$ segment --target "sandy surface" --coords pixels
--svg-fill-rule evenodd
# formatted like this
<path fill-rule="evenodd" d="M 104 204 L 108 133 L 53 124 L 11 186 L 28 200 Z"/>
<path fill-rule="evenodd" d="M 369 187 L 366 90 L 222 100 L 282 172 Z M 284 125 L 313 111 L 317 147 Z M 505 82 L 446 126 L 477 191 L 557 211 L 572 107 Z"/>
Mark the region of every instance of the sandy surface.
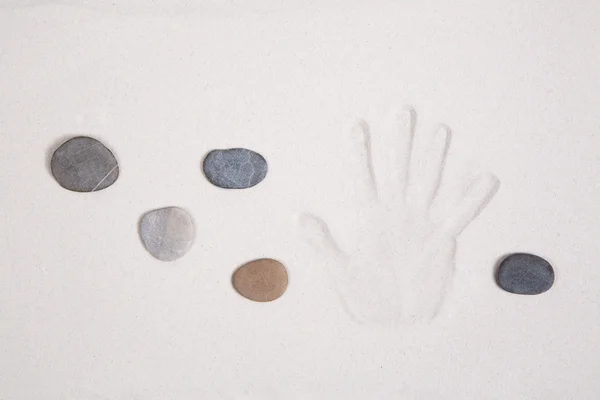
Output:
<path fill-rule="evenodd" d="M 7 399 L 537 399 L 594 399 L 600 391 L 600 277 L 598 244 L 600 211 L 598 94 L 600 87 L 599 8 L 595 1 L 527 5 L 516 1 L 491 1 L 477 5 L 439 2 L 289 2 L 175 2 L 170 8 L 159 1 L 146 8 L 140 2 L 67 2 L 29 6 L 25 2 L 1 1 L 0 22 L 0 398 Z M 348 134 L 356 118 L 366 118 L 374 136 L 384 131 L 385 114 L 395 105 L 412 105 L 417 113 L 417 131 L 431 132 L 439 122 L 452 128 L 452 143 L 433 215 L 447 215 L 475 175 L 492 171 L 502 183 L 493 201 L 458 237 L 453 278 L 437 317 L 429 323 L 399 327 L 356 323 L 345 311 L 327 273 L 328 264 L 304 243 L 296 228 L 296 216 L 312 212 L 326 220 L 341 247 L 348 248 L 362 208 L 351 201 L 355 195 L 350 167 L 355 163 Z M 95 136 L 114 152 L 120 167 L 119 181 L 106 190 L 85 195 L 66 191 L 56 184 L 48 168 L 52 149 L 77 134 Z M 196 225 L 195 244 L 186 256 L 167 265 L 151 257 L 141 245 L 136 226 L 144 211 L 174 205 L 190 211 Z M 245 191 L 225 191 L 211 185 L 202 175 L 202 159 L 212 148 L 250 148 L 267 158 L 270 173 L 260 185 Z M 557 274 L 554 287 L 542 296 L 514 296 L 499 289 L 493 279 L 495 265 L 506 253 L 531 252 L 551 261 Z M 237 266 L 260 257 L 281 260 L 289 272 L 289 287 L 279 300 L 265 304 L 247 301 L 231 288 L 231 275 Z"/>

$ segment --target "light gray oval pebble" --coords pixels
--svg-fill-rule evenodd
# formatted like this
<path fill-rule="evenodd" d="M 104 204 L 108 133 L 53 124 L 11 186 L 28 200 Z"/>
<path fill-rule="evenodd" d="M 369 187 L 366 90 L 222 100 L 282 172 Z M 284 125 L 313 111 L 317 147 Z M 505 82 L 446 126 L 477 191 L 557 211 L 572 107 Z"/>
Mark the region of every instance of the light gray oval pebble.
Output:
<path fill-rule="evenodd" d="M 258 184 L 266 177 L 268 170 L 268 164 L 263 156 L 251 150 L 240 148 L 232 148 L 234 149 L 214 150 L 208 153 L 203 162 L 203 170 L 206 177 L 213 185 L 227 189 L 244 189 L 252 187 Z"/>
<path fill-rule="evenodd" d="M 145 214 L 141 219 L 139 228 L 141 239 L 146 249 L 156 258 L 163 261 L 173 261 L 185 255 L 191 247 L 193 243 L 195 235 L 195 229 L 193 221 L 189 213 L 181 208 L 175 207 L 168 207 L 151 211 Z"/>
<path fill-rule="evenodd" d="M 503 289 L 511 293 L 527 295 L 536 295 L 545 292 L 551 288 L 554 282 L 555 276 L 553 268 L 548 261 L 536 255 L 523 253 L 517 253 L 508 256 L 503 260 L 499 266 L 497 274 L 497 283 Z"/>
<path fill-rule="evenodd" d="M 88 137 L 81 136 L 72 138 L 61 145 L 54 153 L 51 160 L 51 171 L 57 182 L 66 189 L 77 192 L 93 192 L 102 190 L 112 185 L 117 179 L 119 175 L 119 169 L 117 160 L 111 151 L 98 140 Z"/>

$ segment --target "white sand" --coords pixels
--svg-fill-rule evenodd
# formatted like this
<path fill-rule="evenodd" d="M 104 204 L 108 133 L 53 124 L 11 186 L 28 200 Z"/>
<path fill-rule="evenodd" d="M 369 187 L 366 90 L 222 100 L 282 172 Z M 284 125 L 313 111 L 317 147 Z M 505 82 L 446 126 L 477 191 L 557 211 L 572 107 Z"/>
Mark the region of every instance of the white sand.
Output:
<path fill-rule="evenodd" d="M 600 10 L 594 1 L 528 4 L 493 0 L 484 3 L 335 1 L 179 2 L 144 7 L 141 2 L 104 1 L 83 7 L 71 4 L 25 7 L 26 2 L 1 1 L 0 20 L 0 399 L 28 399 L 594 399 L 600 391 L 600 289 L 600 223 L 598 92 L 600 88 Z M 417 112 L 415 140 L 426 140 L 439 122 L 449 125 L 453 135 L 438 199 L 431 208 L 432 221 L 447 221 L 469 183 L 482 173 L 493 172 L 502 184 L 489 206 L 459 236 L 454 259 L 442 255 L 442 271 L 455 271 L 433 294 L 444 300 L 433 322 L 415 324 L 357 323 L 341 304 L 340 291 L 327 276 L 333 265 L 305 244 L 296 229 L 297 216 L 310 212 L 326 221 L 343 254 L 351 254 L 359 223 L 372 221 L 364 204 L 355 201 L 357 179 L 349 171 L 358 164 L 349 132 L 358 117 L 368 121 L 374 141 L 386 132 L 386 113 L 397 105 L 412 105 Z M 120 179 L 107 190 L 83 196 L 58 187 L 49 171 L 49 157 L 55 146 L 74 134 L 92 134 L 113 150 L 119 162 Z M 196 242 L 186 256 L 168 265 L 150 258 L 140 242 L 136 225 L 144 211 L 174 205 L 188 210 L 196 223 Z M 247 191 L 222 191 L 207 182 L 200 169 L 203 156 L 213 148 L 245 147 L 260 152 L 269 161 L 269 174 L 261 184 Z M 515 251 L 538 253 L 554 265 L 557 275 L 555 286 L 542 296 L 514 296 L 495 287 L 494 264 L 505 254 Z M 282 260 L 289 272 L 289 288 L 280 299 L 266 305 L 247 301 L 231 289 L 231 273 L 241 264 L 263 256 Z M 384 222 L 367 226 L 395 233 L 399 225 L 382 213 Z M 379 257 L 369 263 L 355 257 L 366 268 L 391 265 Z M 361 294 L 365 299 L 379 280 L 368 280 Z"/>

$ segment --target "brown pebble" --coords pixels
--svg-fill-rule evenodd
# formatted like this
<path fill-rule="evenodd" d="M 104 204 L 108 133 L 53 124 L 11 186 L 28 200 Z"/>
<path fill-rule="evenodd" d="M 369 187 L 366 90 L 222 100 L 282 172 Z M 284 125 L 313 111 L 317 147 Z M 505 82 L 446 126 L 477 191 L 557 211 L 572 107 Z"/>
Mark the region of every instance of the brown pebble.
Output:
<path fill-rule="evenodd" d="M 267 302 L 275 300 L 282 296 L 287 289 L 288 281 L 288 275 L 286 269 L 283 264 L 278 261 L 271 259 L 259 259 L 243 265 L 236 270 L 232 277 L 232 283 L 237 292 L 249 300 L 260 302 Z"/>

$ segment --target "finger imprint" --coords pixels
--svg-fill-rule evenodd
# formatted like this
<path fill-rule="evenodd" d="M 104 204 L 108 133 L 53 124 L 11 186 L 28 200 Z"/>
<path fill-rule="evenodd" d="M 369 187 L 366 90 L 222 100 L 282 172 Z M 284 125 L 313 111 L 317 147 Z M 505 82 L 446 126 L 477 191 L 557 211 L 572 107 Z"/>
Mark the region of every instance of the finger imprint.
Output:
<path fill-rule="evenodd" d="M 335 288 L 343 297 L 346 293 L 348 282 L 348 276 L 346 268 L 347 260 L 345 254 L 341 251 L 336 242 L 333 238 L 327 225 L 321 218 L 311 214 L 303 214 L 298 219 L 298 223 L 303 237 L 313 248 L 326 258 L 327 270 L 327 274 Z"/>
<path fill-rule="evenodd" d="M 403 198 L 405 194 L 406 188 L 408 183 L 410 164 L 412 156 L 413 141 L 416 117 L 413 108 L 404 108 L 393 113 L 393 124 L 392 128 L 394 133 L 397 138 L 398 144 L 392 160 L 392 172 L 395 176 L 396 184 L 392 185 L 398 189 L 397 196 Z"/>
<path fill-rule="evenodd" d="M 341 257 L 341 251 L 335 240 L 331 234 L 328 225 L 320 218 L 312 214 L 302 214 L 298 219 L 299 228 L 304 239 L 314 248 L 328 257 L 335 260 Z"/>
<path fill-rule="evenodd" d="M 499 189 L 500 182 L 496 176 L 487 172 L 478 176 L 471 184 L 453 212 L 451 216 L 448 217 L 443 225 L 443 229 L 447 231 L 453 236 L 458 236 L 474 218 L 476 218 L 491 200 Z"/>
<path fill-rule="evenodd" d="M 411 185 L 414 189 L 411 196 L 417 209 L 422 213 L 429 209 L 440 185 L 443 171 L 449 147 L 451 134 L 449 130 L 446 126 L 442 125 L 437 129 L 427 150 L 418 164 L 416 173 L 412 178 Z"/>
<path fill-rule="evenodd" d="M 363 120 L 359 120 L 352 129 L 351 133 L 353 144 L 353 150 L 358 163 L 355 182 L 357 183 L 357 196 L 361 197 L 367 200 L 372 200 L 377 198 L 377 188 L 374 174 L 371 147 L 371 139 L 370 130 L 367 123 Z"/>
<path fill-rule="evenodd" d="M 415 115 L 413 109 L 406 107 L 394 109 L 389 115 L 387 119 L 386 128 L 382 133 L 381 142 L 381 154 L 377 155 L 383 159 L 379 184 L 382 201 L 389 204 L 393 203 L 395 204 L 404 199 L 408 179 L 408 175 L 413 143 Z"/>

